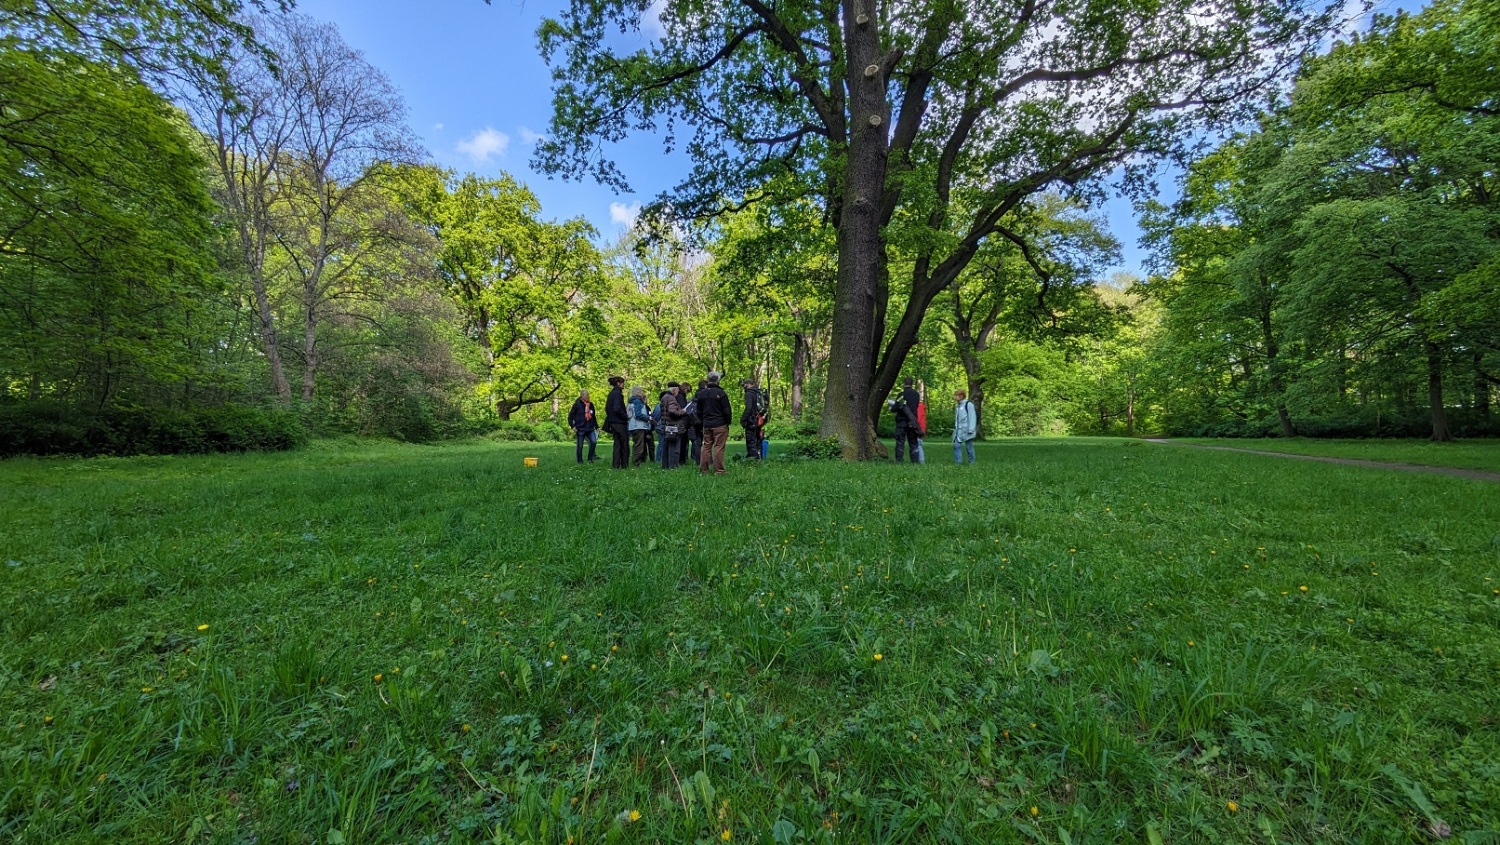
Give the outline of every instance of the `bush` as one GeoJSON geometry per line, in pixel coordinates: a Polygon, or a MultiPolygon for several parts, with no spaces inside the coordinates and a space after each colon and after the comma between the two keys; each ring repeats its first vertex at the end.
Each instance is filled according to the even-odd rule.
{"type": "Polygon", "coordinates": [[[297,415],[289,409],[267,409],[232,405],[187,409],[161,408],[124,408],[84,409],[62,403],[45,401],[0,404],[0,458],[21,455],[103,455],[170,454],[293,449],[306,442],[306,433],[297,415]]]}
{"type": "Polygon", "coordinates": [[[844,453],[838,437],[812,437],[799,437],[792,440],[785,452],[789,457],[817,460],[841,460],[844,453]]]}

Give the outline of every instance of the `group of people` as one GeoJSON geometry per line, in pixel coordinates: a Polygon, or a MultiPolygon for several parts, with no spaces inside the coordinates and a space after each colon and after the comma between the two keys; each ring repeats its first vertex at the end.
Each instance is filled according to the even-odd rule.
{"type": "MultiPolygon", "coordinates": [[[[596,460],[596,446],[600,430],[613,438],[612,467],[619,470],[653,461],[666,470],[696,463],[701,473],[725,474],[724,457],[729,427],[734,418],[732,402],[720,383],[722,375],[712,371],[694,387],[688,382],[669,382],[653,406],[642,387],[632,387],[627,398],[622,376],[610,377],[610,387],[601,421],[587,390],[581,391],[569,414],[568,424],[575,434],[577,463],[590,462],[596,460]]],[[[745,434],[747,459],[757,460],[763,457],[763,432],[767,416],[767,401],[752,379],[741,382],[744,392],[743,412],[739,420],[745,434]]]]}
{"type": "MultiPolygon", "coordinates": [[[[653,406],[640,385],[631,388],[627,399],[622,376],[612,376],[602,422],[587,390],[582,390],[569,413],[568,424],[575,434],[576,462],[597,461],[596,446],[600,430],[610,435],[613,441],[612,467],[621,470],[652,461],[666,470],[695,463],[701,473],[723,474],[726,443],[733,410],[728,394],[720,385],[721,373],[710,372],[689,396],[692,386],[687,382],[669,382],[653,406]]],[[[888,404],[895,417],[895,462],[925,463],[926,407],[911,378],[907,377],[900,394],[888,404]]],[[[746,459],[759,460],[765,455],[764,428],[769,410],[765,395],[749,378],[741,382],[744,394],[740,423],[745,435],[746,459]]],[[[963,389],[955,392],[955,413],[953,444],[956,463],[975,463],[974,443],[977,433],[977,414],[963,389]]]]}

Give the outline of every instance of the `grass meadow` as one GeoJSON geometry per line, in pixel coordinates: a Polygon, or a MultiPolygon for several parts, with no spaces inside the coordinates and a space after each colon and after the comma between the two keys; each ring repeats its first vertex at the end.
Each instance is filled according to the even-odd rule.
{"type": "Polygon", "coordinates": [[[432,447],[342,442],[288,454],[0,462],[0,838],[21,843],[1016,842],[1496,842],[1500,832],[1500,484],[1119,441],[1019,441],[981,445],[978,466],[955,468],[939,443],[928,466],[777,461],[732,468],[726,477],[574,466],[571,446],[471,442],[432,447]]]}
{"type": "Polygon", "coordinates": [[[1178,442],[1289,453],[1293,454],[1415,464],[1438,467],[1450,467],[1500,473],[1500,443],[1483,440],[1466,440],[1453,443],[1435,443],[1429,440],[1371,440],[1295,438],[1221,439],[1183,438],[1178,442]]]}

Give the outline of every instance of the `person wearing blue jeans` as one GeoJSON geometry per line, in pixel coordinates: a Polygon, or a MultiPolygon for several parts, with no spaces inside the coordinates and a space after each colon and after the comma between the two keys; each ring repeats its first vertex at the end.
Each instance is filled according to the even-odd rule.
{"type": "Polygon", "coordinates": [[[970,464],[976,463],[973,444],[977,431],[977,416],[971,403],[966,399],[966,390],[957,390],[954,395],[956,403],[953,441],[955,461],[962,466],[966,454],[970,464]]]}

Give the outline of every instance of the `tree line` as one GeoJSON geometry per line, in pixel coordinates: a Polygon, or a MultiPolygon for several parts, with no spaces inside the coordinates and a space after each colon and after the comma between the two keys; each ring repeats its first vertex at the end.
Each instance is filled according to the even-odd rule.
{"type": "Polygon", "coordinates": [[[847,457],[878,455],[882,402],[900,375],[915,375],[936,397],[967,388],[985,433],[1412,434],[1416,415],[1434,439],[1489,431],[1490,390],[1497,374],[1496,90],[1495,0],[1438,3],[1414,15],[1377,16],[1367,31],[1318,51],[1333,12],[1273,1],[1183,28],[1176,6],[1084,15],[1066,4],[1026,3],[982,23],[948,2],[722,4],[719,21],[672,1],[660,9],[667,36],[630,55],[614,55],[602,31],[611,22],[639,25],[640,9],[577,0],[538,34],[557,78],[557,114],[538,166],[627,187],[600,143],[665,117],[692,127],[694,174],[612,243],[583,220],[553,220],[515,177],[450,173],[425,161],[394,86],[330,27],[273,4],[140,2],[106,7],[86,2],[9,6],[0,16],[0,434],[5,452],[170,450],[294,443],[307,433],[353,432],[417,439],[491,431],[500,436],[558,436],[559,404],[617,372],[651,385],[717,370],[756,377],[774,400],[772,435],[837,437],[847,457]],[[1149,278],[1101,277],[1120,249],[1093,206],[1109,173],[1140,189],[1155,265],[1149,278]],[[1186,162],[1181,202],[1151,202],[1145,167],[1169,153],[1186,162]],[[1204,152],[1193,145],[1225,125],[1252,126],[1204,152]]]}

